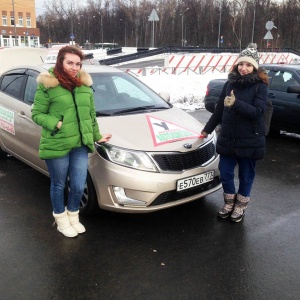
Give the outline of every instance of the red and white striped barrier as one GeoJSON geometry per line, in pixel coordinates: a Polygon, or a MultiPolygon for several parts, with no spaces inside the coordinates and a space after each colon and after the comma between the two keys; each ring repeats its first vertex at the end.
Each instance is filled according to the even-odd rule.
{"type": "MultiPolygon", "coordinates": [[[[185,72],[189,69],[197,73],[199,72],[204,73],[208,71],[214,71],[225,72],[234,65],[238,57],[238,53],[232,54],[225,53],[223,54],[196,54],[198,55],[186,54],[185,55],[175,54],[169,55],[165,57],[165,67],[170,68],[174,68],[173,72],[178,74],[177,70],[179,69],[183,72],[185,72]]],[[[291,53],[259,53],[260,57],[260,63],[290,63],[299,58],[300,57],[296,55],[291,53]]]]}
{"type": "MultiPolygon", "coordinates": [[[[231,54],[227,53],[219,54],[207,53],[201,54],[171,54],[165,56],[165,60],[164,67],[154,67],[123,69],[123,70],[136,76],[157,75],[165,74],[174,75],[204,74],[208,72],[228,72],[238,59],[238,53],[231,54]]],[[[284,63],[288,64],[296,61],[300,61],[300,57],[292,53],[259,53],[260,57],[260,64],[273,63],[284,63]]]]}

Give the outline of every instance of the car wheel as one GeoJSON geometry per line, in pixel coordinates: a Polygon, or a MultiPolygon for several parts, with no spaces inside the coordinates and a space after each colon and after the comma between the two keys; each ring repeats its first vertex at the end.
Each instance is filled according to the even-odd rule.
{"type": "MultiPolygon", "coordinates": [[[[98,203],[96,192],[91,178],[89,173],[88,173],[86,182],[83,195],[82,196],[79,206],[80,214],[83,215],[88,215],[95,214],[100,211],[98,203]]],[[[65,197],[65,205],[67,205],[67,199],[69,191],[69,186],[70,186],[69,182],[69,178],[68,178],[66,186],[65,197]]]]}
{"type": "Polygon", "coordinates": [[[7,153],[1,150],[1,147],[0,150],[0,158],[6,158],[7,157],[7,153]]]}

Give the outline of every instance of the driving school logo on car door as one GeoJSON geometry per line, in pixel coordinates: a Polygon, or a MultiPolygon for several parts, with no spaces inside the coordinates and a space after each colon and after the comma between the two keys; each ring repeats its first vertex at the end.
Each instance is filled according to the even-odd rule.
{"type": "Polygon", "coordinates": [[[146,116],[150,129],[154,145],[155,146],[157,146],[172,142],[179,140],[182,140],[194,138],[199,138],[199,134],[198,134],[187,129],[172,123],[156,118],[146,115],[146,116]]]}
{"type": "Polygon", "coordinates": [[[15,135],[14,120],[14,112],[11,111],[5,108],[0,106],[0,128],[14,135],[15,135]]]}

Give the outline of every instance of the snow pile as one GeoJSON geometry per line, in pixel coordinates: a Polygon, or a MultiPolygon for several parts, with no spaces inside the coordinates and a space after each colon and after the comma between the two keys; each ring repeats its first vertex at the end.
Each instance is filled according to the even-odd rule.
{"type": "Polygon", "coordinates": [[[179,75],[168,75],[166,74],[142,76],[138,78],[145,83],[150,87],[157,92],[166,92],[170,94],[171,99],[171,103],[180,108],[185,110],[192,111],[199,109],[204,109],[204,104],[203,102],[208,82],[213,79],[227,78],[228,74],[228,73],[212,72],[199,75],[192,74],[186,75],[183,74],[179,75]]]}

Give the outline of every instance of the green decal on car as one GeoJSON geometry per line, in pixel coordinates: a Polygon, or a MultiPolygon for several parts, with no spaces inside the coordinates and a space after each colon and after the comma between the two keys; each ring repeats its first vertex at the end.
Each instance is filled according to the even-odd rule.
{"type": "Polygon", "coordinates": [[[14,112],[11,111],[3,107],[0,107],[0,128],[14,135],[15,135],[14,124],[14,112]]]}
{"type": "Polygon", "coordinates": [[[157,118],[151,117],[147,115],[146,117],[149,125],[153,141],[155,146],[163,145],[163,144],[176,141],[177,140],[190,139],[195,138],[199,138],[199,132],[198,134],[182,127],[170,122],[165,121],[157,118]]]}

